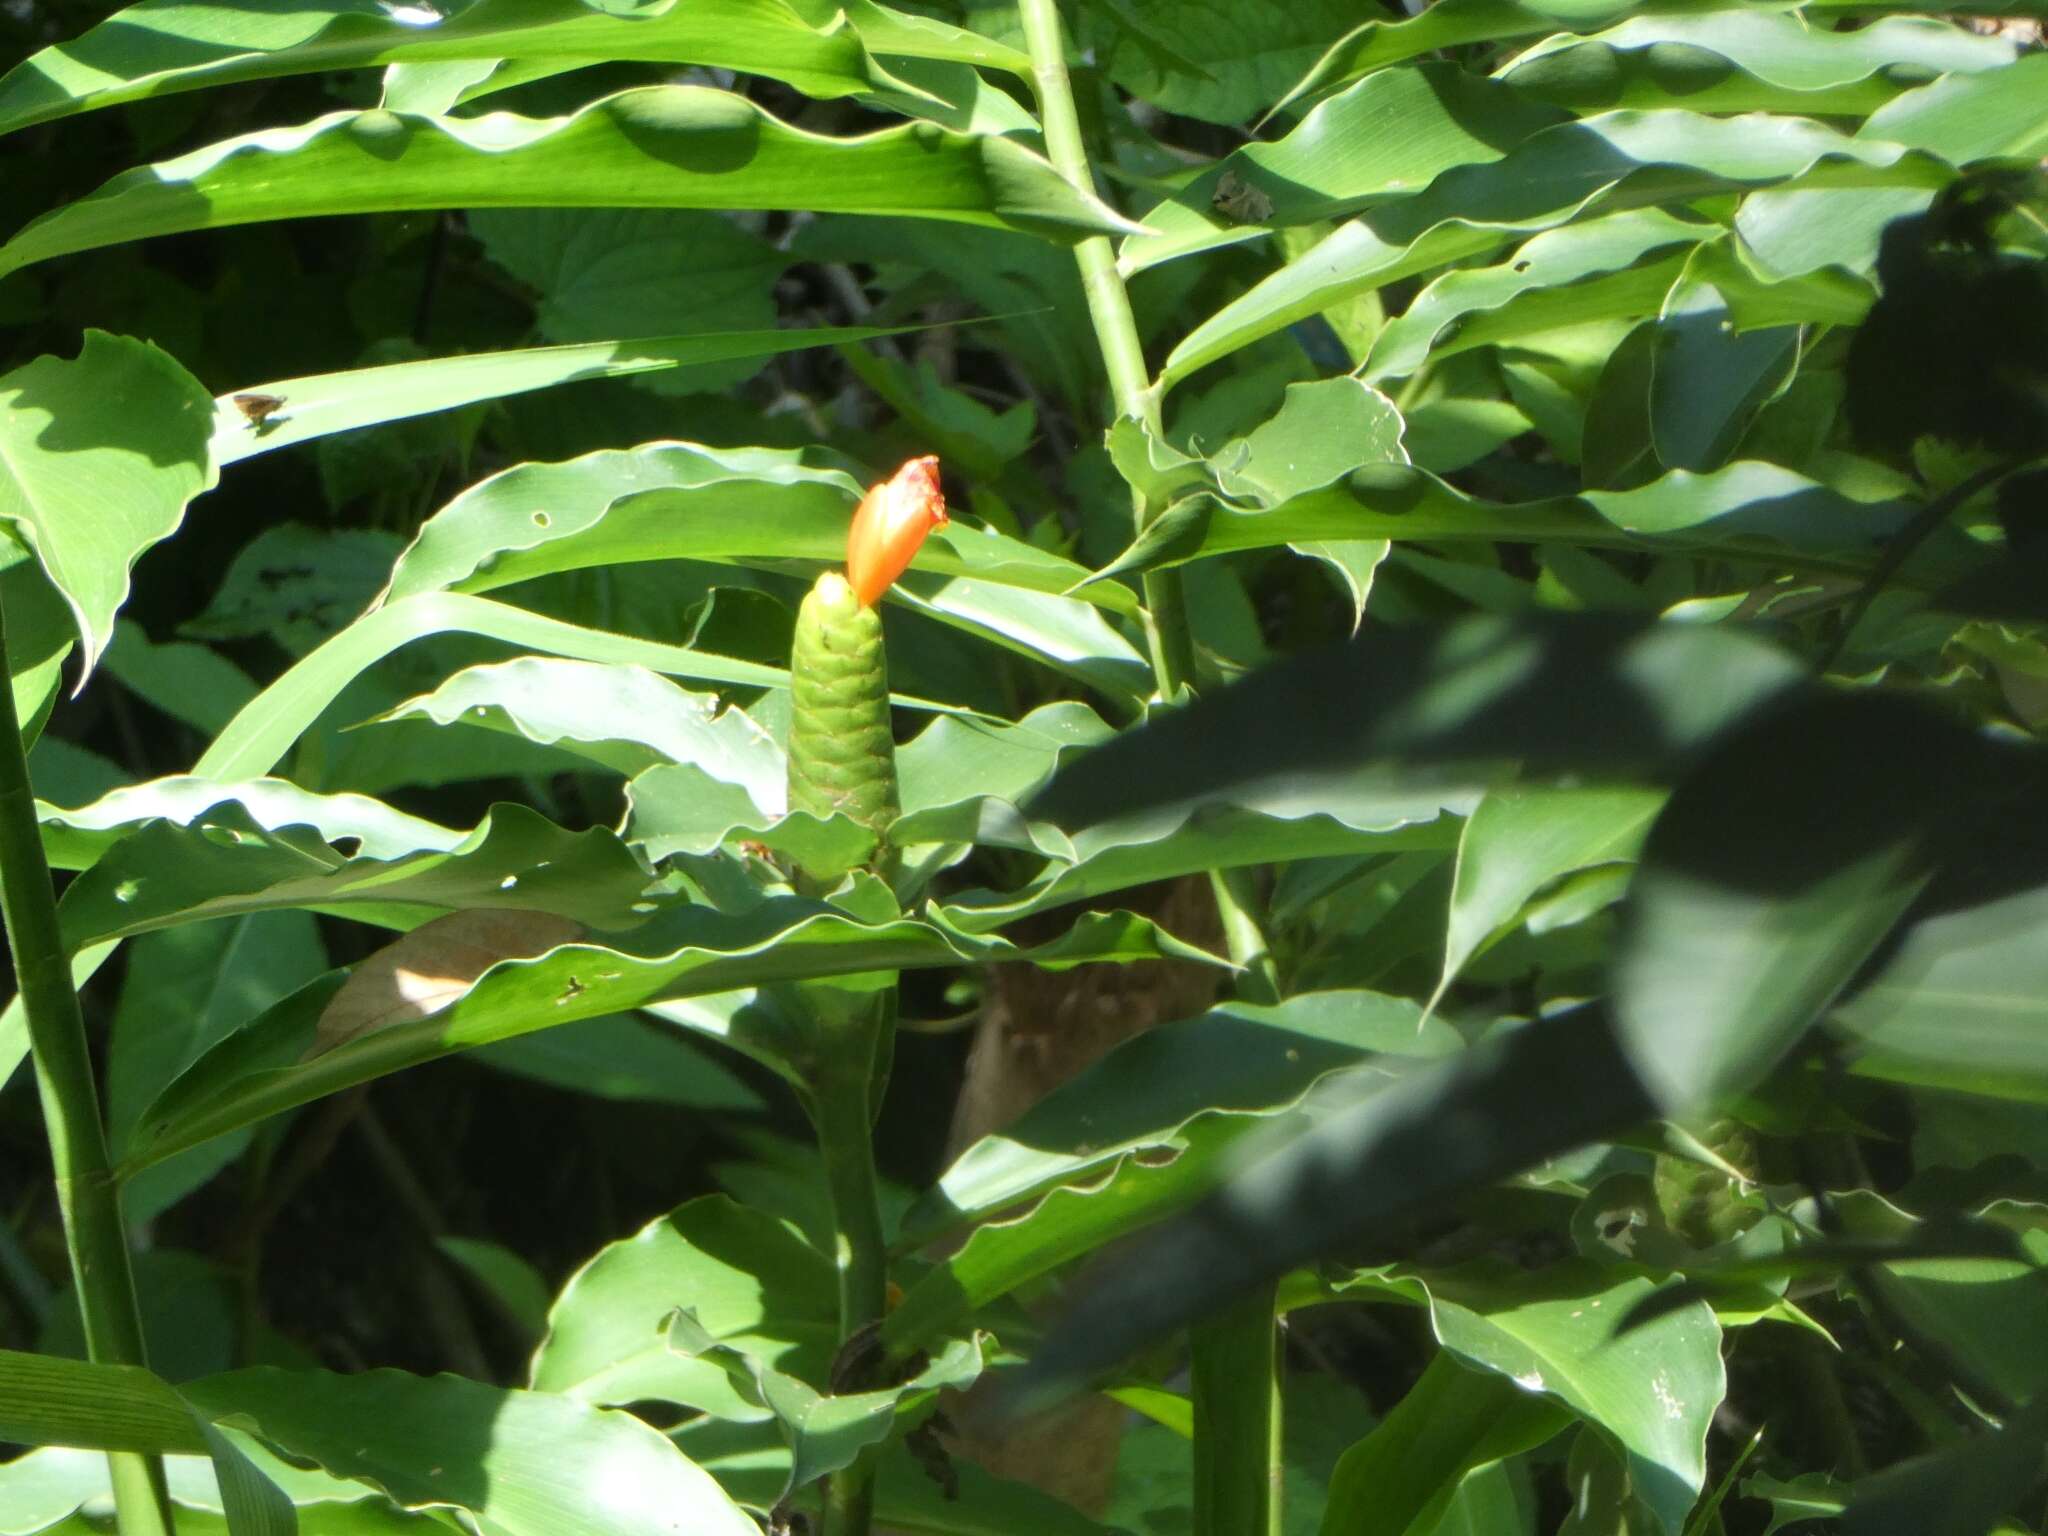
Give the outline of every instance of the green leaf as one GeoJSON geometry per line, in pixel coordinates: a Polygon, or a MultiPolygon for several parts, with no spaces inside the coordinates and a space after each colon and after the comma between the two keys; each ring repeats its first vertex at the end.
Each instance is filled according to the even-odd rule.
{"type": "Polygon", "coordinates": [[[1089,1177],[1129,1156],[1174,1147],[1190,1120],[1232,1115],[1266,1115],[1293,1104],[1322,1076],[1384,1057],[1395,1060],[1444,1057],[1462,1048],[1456,1032],[1440,1021],[1425,1021],[1419,1006],[1407,999],[1360,991],[1301,994],[1271,1006],[1231,1003],[1183,1021],[1161,1025],[1117,1047],[1073,1080],[1051,1091],[1011,1126],[982,1138],[963,1153],[904,1219],[905,1241],[924,1242],[962,1223],[1001,1212],[1058,1185],[1089,1177]]]}
{"type": "MultiPolygon", "coordinates": [[[[1871,569],[1885,540],[1911,522],[1912,504],[1900,501],[1859,501],[1788,469],[1756,461],[1737,461],[1704,476],[1677,469],[1640,487],[1503,503],[1473,497],[1412,466],[1371,465],[1354,472],[1343,484],[1298,496],[1270,510],[1243,509],[1202,496],[1184,496],[1095,577],[1168,567],[1204,557],[1324,538],[1380,538],[1451,543],[1525,541],[1627,549],[1659,546],[1727,558],[1783,562],[1816,572],[1848,574],[1871,569]]],[[[1897,579],[1910,589],[1937,586],[1983,561],[1967,542],[1937,536],[1922,546],[1897,579]]]]}
{"type": "Polygon", "coordinates": [[[1026,810],[1066,828],[1091,827],[1115,818],[1269,795],[1326,807],[1359,787],[1477,793],[1508,763],[1519,764],[1526,780],[1550,773],[1655,778],[1670,774],[1706,742],[1801,679],[1802,668],[1756,638],[1725,630],[1534,616],[1468,619],[1439,631],[1393,630],[1271,666],[1182,710],[1157,713],[1146,724],[1068,765],[1026,810]]]}
{"type": "Polygon", "coordinates": [[[62,665],[79,633],[63,598],[30,551],[11,537],[0,538],[0,609],[4,609],[6,640],[15,710],[25,751],[36,745],[60,688],[62,665]]]}
{"type": "Polygon", "coordinates": [[[1476,42],[1504,40],[1561,30],[1593,31],[1620,21],[1636,8],[1627,0],[1441,0],[1423,12],[1399,21],[1366,21],[1339,38],[1272,111],[1275,115],[1308,96],[1334,89],[1389,65],[1433,51],[1476,42]]]}
{"type": "Polygon", "coordinates": [[[376,608],[299,662],[236,715],[195,766],[196,776],[231,780],[268,773],[351,682],[375,662],[411,641],[447,632],[478,634],[516,646],[598,663],[638,665],[670,675],[755,686],[786,686],[786,674],[779,669],[581,627],[488,600],[455,593],[426,592],[376,608]]]}
{"type": "Polygon", "coordinates": [[[1698,1109],[1752,1085],[1785,1053],[1856,972],[1922,889],[1942,851],[1938,831],[1957,810],[1957,790],[1988,771],[1972,733],[1895,697],[1826,695],[1738,730],[1709,753],[1667,804],[1644,847],[1612,972],[1616,1014],[1636,1068],[1670,1110],[1698,1109]]]}
{"type": "Polygon", "coordinates": [[[1979,1536],[1992,1528],[1998,1517],[2020,1507],[2040,1477],[2048,1438],[2048,1399],[2038,1397],[1994,1432],[1975,1434],[1955,1444],[1896,1465],[1854,1485],[1841,1523],[1845,1536],[1889,1536],[1895,1532],[1925,1532],[1929,1536],[1979,1536]]]}
{"type": "MultiPolygon", "coordinates": [[[[519,465],[470,487],[429,520],[395,565],[385,602],[436,589],[474,593],[560,571],[651,559],[687,558],[770,565],[789,560],[843,562],[849,518],[863,491],[859,482],[842,469],[811,464],[807,454],[764,448],[714,448],[688,443],[656,443],[629,450],[601,451],[564,463],[519,465]]],[[[932,608],[943,589],[917,585],[917,573],[964,578],[1055,596],[1084,582],[1088,569],[993,530],[973,528],[956,519],[927,538],[913,566],[912,583],[932,608]]],[[[1137,605],[1128,591],[1089,589],[1082,595],[1115,612],[1134,613],[1137,605]]]]}
{"type": "Polygon", "coordinates": [[[830,1396],[720,1340],[699,1322],[692,1307],[673,1310],[662,1331],[669,1349],[688,1359],[713,1361],[728,1374],[743,1397],[771,1414],[790,1448],[789,1480],[775,1504],[780,1505],[802,1488],[854,1462],[862,1452],[885,1441],[904,1418],[932,1402],[941,1390],[963,1391],[979,1377],[983,1366],[981,1339],[956,1341],[907,1381],[889,1389],[830,1396]]]}
{"type": "MultiPolygon", "coordinates": [[[[211,1047],[328,967],[313,919],[302,911],[252,914],[146,934],[130,950],[120,999],[115,1009],[106,1060],[105,1099],[110,1153],[123,1156],[142,1111],[177,1076],[211,1047]]],[[[145,1222],[205,1182],[243,1150],[247,1137],[230,1135],[150,1170],[123,1188],[123,1216],[131,1223],[145,1222]]]]}
{"type": "MultiPolygon", "coordinates": [[[[788,258],[722,214],[684,209],[555,209],[482,209],[470,215],[467,225],[494,261],[536,294],[536,322],[542,338],[561,343],[597,341],[630,333],[686,334],[717,330],[772,330],[778,317],[772,289],[788,258]],[[687,285],[674,280],[682,269],[692,274],[687,285]]],[[[642,382],[664,394],[720,391],[752,375],[760,360],[739,358],[732,363],[649,377],[642,382]]]]}
{"type": "Polygon", "coordinates": [[[1851,32],[1824,30],[1797,13],[1727,9],[1633,17],[1591,37],[1553,36],[1521,52],[1497,76],[1527,96],[1577,111],[1678,106],[1704,112],[1781,112],[1799,115],[1863,115],[1889,101],[1903,89],[1943,74],[1987,72],[2012,63],[2016,53],[2008,39],[1979,35],[1928,17],[1880,17],[1851,32]]]}
{"type": "Polygon", "coordinates": [[[1613,113],[1553,127],[1530,136],[1502,159],[1448,171],[1417,195],[1381,205],[1359,216],[1198,325],[1170,354],[1159,378],[1166,386],[1276,330],[1406,276],[1492,250],[1511,239],[1600,214],[1724,192],[1788,186],[1939,187],[1954,171],[1932,155],[1848,136],[1803,120],[1759,116],[1726,120],[1669,110],[1613,113]]]}
{"type": "Polygon", "coordinates": [[[779,208],[917,216],[1034,232],[1063,241],[1135,228],[1091,196],[1074,190],[1042,157],[1007,139],[968,136],[918,123],[841,141],[792,128],[736,94],[692,86],[655,86],[609,96],[561,119],[435,118],[377,110],[336,113],[298,127],[265,130],[118,176],[90,195],[33,221],[0,249],[0,274],[64,254],[151,236],[285,218],[450,207],[610,207],[779,208]]]}
{"type": "MultiPolygon", "coordinates": [[[[1037,1352],[1016,1389],[1022,1405],[1039,1403],[1258,1283],[1317,1258],[1345,1251],[1365,1235],[1443,1208],[1447,1202],[1571,1148],[1614,1134],[1648,1115],[1651,1101],[1620,1051],[1610,1022],[1591,1006],[1552,1015],[1441,1062],[1418,1065],[1391,1082],[1370,1073],[1332,1082],[1317,1098],[1309,1122],[1281,1122],[1255,1142],[1229,1149],[1228,1167],[1202,1169],[1207,1178],[1228,1176],[1188,1213],[1131,1240],[1112,1262],[1105,1262],[1037,1352]],[[1551,1084],[1547,1093],[1531,1098],[1531,1082],[1551,1084]]],[[[1140,1210],[1121,1232],[1174,1206],[1164,1198],[1140,1210]]],[[[1170,1176],[1194,1159],[1185,1151],[1159,1173],[1170,1176]]],[[[962,1251],[1002,1230],[983,1227],[962,1251]]],[[[1039,1210],[1068,1197],[1056,1191],[1039,1210]]]]}
{"type": "Polygon", "coordinates": [[[1663,263],[1654,258],[1712,237],[1718,227],[1652,208],[1621,212],[1543,232],[1522,243],[1509,260],[1493,265],[1455,268],[1429,283],[1399,316],[1389,321],[1374,343],[1364,375],[1373,380],[1410,375],[1430,357],[1447,357],[1469,348],[1589,320],[1655,312],[1671,284],[1663,263]],[[1616,273],[1628,277],[1626,306],[1619,304],[1613,287],[1616,273]]]}
{"type": "Polygon", "coordinates": [[[231,1536],[293,1536],[298,1527],[290,1501],[192,1402],[146,1369],[0,1351],[0,1434],[20,1443],[148,1453],[185,1452],[204,1454],[212,1459],[231,1536]]]}
{"type": "Polygon", "coordinates": [[[2048,889],[2037,887],[1953,912],[1930,915],[1914,924],[1869,982],[1836,1009],[1833,1017],[1857,1042],[1853,1058],[1859,1072],[1896,1081],[2038,1104],[2048,1102],[2048,1068],[2040,1047],[2048,1019],[2048,955],[2040,941],[2043,922],[2048,922],[2048,889]]]}
{"type": "Polygon", "coordinates": [[[569,67],[619,60],[701,65],[778,78],[810,96],[828,98],[868,93],[893,82],[868,54],[858,28],[809,23],[781,0],[724,0],[714,9],[670,2],[601,7],[578,0],[477,0],[446,13],[417,14],[349,0],[283,13],[235,3],[188,5],[142,0],[66,43],[44,49],[0,79],[0,134],[84,110],[237,81],[404,63],[456,60],[566,61],[569,67]]]}
{"type": "Polygon", "coordinates": [[[722,1364],[670,1349],[662,1329],[678,1306],[689,1307],[703,1336],[786,1373],[824,1381],[837,1341],[837,1284],[832,1263],[775,1218],[720,1195],[690,1201],[592,1257],[568,1280],[548,1314],[548,1330],[532,1360],[531,1386],[596,1404],[625,1405],[644,1400],[672,1402],[734,1420],[754,1421],[772,1416],[772,1410],[739,1394],[722,1364]]]}
{"type": "Polygon", "coordinates": [[[1342,1455],[1330,1480],[1329,1495],[1321,1529],[1325,1536],[1425,1536],[1437,1530],[1464,1481],[1473,1472],[1545,1442],[1570,1420],[1552,1398],[1529,1392],[1497,1373],[1469,1370],[1448,1349],[1435,1355],[1421,1377],[1379,1425],[1342,1455]]]}
{"type": "Polygon", "coordinates": [[[1447,64],[1424,64],[1413,69],[1380,73],[1319,104],[1288,135],[1271,143],[1252,143],[1224,157],[1142,216],[1151,233],[1126,238],[1119,252],[1119,267],[1127,276],[1181,256],[1261,237],[1273,229],[1339,218],[1428,184],[1436,175],[1455,166],[1499,159],[1528,135],[1563,120],[1560,114],[1533,106],[1513,92],[1447,64]],[[1225,177],[1259,194],[1261,217],[1247,223],[1217,205],[1218,189],[1225,177]]]}
{"type": "Polygon", "coordinates": [[[1180,0],[1126,0],[1116,13],[1122,24],[1107,61],[1112,79],[1134,94],[1169,111],[1212,122],[1237,123],[1274,99],[1344,27],[1353,11],[1343,0],[1310,0],[1292,5],[1280,0],[1243,0],[1221,9],[1180,0]]]}
{"type": "Polygon", "coordinates": [[[0,1350],[0,1433],[16,1443],[151,1453],[178,1452],[206,1454],[207,1443],[188,1403],[159,1377],[139,1367],[98,1364],[50,1356],[0,1350]]]}
{"type": "MultiPolygon", "coordinates": [[[[185,641],[154,644],[140,628],[127,620],[119,620],[102,664],[111,675],[138,698],[209,737],[218,732],[257,692],[257,686],[237,664],[206,646],[185,641]]],[[[15,648],[14,615],[9,606],[9,652],[15,648]]]]}
{"type": "Polygon", "coordinates": [[[1649,401],[1650,435],[1658,460],[1667,467],[1704,473],[1720,469],[1727,462],[1763,405],[1786,385],[1798,363],[1799,337],[1796,327],[1781,327],[1737,332],[1727,299],[1690,264],[1667,298],[1657,323],[1649,401]]]}
{"type": "Polygon", "coordinates": [[[605,930],[632,927],[652,908],[644,899],[651,878],[608,829],[568,833],[522,805],[499,804],[454,848],[416,851],[390,860],[338,852],[312,827],[264,825],[239,800],[224,800],[200,812],[189,825],[170,820],[152,821],[124,840],[69,886],[59,908],[67,943],[74,951],[98,942],[208,918],[275,909],[406,903],[454,908],[547,912],[605,930]]]}
{"type": "Polygon", "coordinates": [[[770,733],[737,707],[722,708],[716,695],[691,692],[642,667],[527,656],[514,661],[468,668],[449,677],[432,693],[405,702],[378,719],[426,718],[443,725],[459,722],[515,733],[534,742],[563,745],[629,777],[662,762],[692,765],[715,780],[742,788],[753,803],[772,815],[782,808],[784,767],[782,750],[770,733]]]}
{"type": "Polygon", "coordinates": [[[33,552],[72,613],[81,643],[81,688],[112,635],[115,616],[129,594],[129,570],[142,552],[177,529],[187,503],[217,482],[206,444],[208,404],[204,389],[168,355],[149,344],[88,329],[78,358],[68,362],[45,356],[0,377],[0,517],[33,552]]]}
{"type": "Polygon", "coordinates": [[[404,362],[264,383],[220,397],[214,404],[212,448],[216,464],[225,465],[304,441],[583,380],[632,376],[768,356],[902,333],[907,327],[820,328],[722,332],[612,340],[404,362]],[[233,401],[242,392],[270,396],[285,402],[278,412],[254,426],[233,401]]]}
{"type": "MultiPolygon", "coordinates": [[[[1064,936],[1030,949],[909,919],[868,924],[796,897],[769,898],[744,913],[722,913],[700,905],[675,905],[636,932],[630,952],[589,943],[559,945],[534,958],[499,963],[438,1011],[374,1030],[310,1057],[334,982],[313,984],[210,1053],[173,1084],[145,1117],[145,1138],[124,1163],[123,1176],[191,1145],[349,1085],[459,1050],[549,1027],[678,999],[728,993],[769,982],[1017,958],[1050,965],[1148,958],[1210,958],[1128,914],[1092,914],[1064,936]]],[[[791,1040],[778,1033],[761,1043],[725,1030],[730,1020],[664,1011],[663,1016],[735,1044],[787,1072],[791,1040]]]]}
{"type": "Polygon", "coordinates": [[[1469,960],[1517,923],[1527,903],[1554,882],[1575,871],[1632,859],[1644,833],[1664,799],[1660,791],[1631,788],[1504,788],[1489,791],[1469,816],[1460,839],[1449,914],[1439,996],[1469,960]]]}
{"type": "MultiPolygon", "coordinates": [[[[884,1528],[924,1536],[1109,1536],[1109,1528],[1057,1498],[1027,1484],[1001,1479],[962,1459],[953,1464],[958,1490],[941,1487],[901,1446],[891,1446],[879,1454],[875,1518],[884,1528]]],[[[767,1424],[741,1425],[703,1418],[677,1431],[675,1437],[685,1450],[715,1475],[735,1498],[766,1514],[789,1478],[790,1453],[767,1424]]],[[[800,1497],[798,1502],[816,1510],[816,1500],[800,1497]]]]}
{"type": "Polygon", "coordinates": [[[1726,1389],[1719,1327],[1707,1305],[1695,1301],[1645,1328],[1615,1336],[1614,1320],[1657,1287],[1643,1278],[1611,1283],[1604,1270],[1566,1264],[1537,1276],[1496,1272],[1427,1280],[1433,1322],[1443,1345],[1470,1363],[1498,1372],[1521,1388],[1554,1396],[1620,1445],[1626,1454],[1634,1487],[1670,1536],[1677,1536],[1705,1483],[1705,1437],[1726,1389]]]}
{"type": "Polygon", "coordinates": [[[758,1536],[757,1529],[708,1477],[658,1432],[638,1419],[551,1394],[502,1389],[448,1375],[424,1378],[384,1369],[350,1376],[259,1368],[208,1378],[185,1389],[203,1412],[249,1425],[256,1435],[290,1455],[383,1489],[403,1507],[467,1509],[507,1536],[622,1536],[675,1521],[707,1536],[758,1536]]]}
{"type": "MultiPolygon", "coordinates": [[[[1931,153],[1956,166],[2003,156],[2037,157],[2048,144],[2048,134],[2031,108],[2048,82],[2048,57],[2034,52],[2005,67],[1973,75],[1955,74],[1905,93],[1871,114],[1857,130],[1857,139],[1931,153]]],[[[1734,220],[1746,250],[1763,271],[1779,277],[1798,276],[1831,265],[1866,273],[1875,263],[1881,229],[1894,218],[1923,211],[1929,201],[1926,191],[1901,189],[1891,194],[1853,196],[1824,189],[1762,192],[1745,199],[1734,220]]]]}
{"type": "Polygon", "coordinates": [[[724,1066],[672,1030],[651,1020],[616,1014],[510,1039],[479,1048],[475,1059],[495,1069],[576,1092],[614,1100],[662,1104],[702,1111],[746,1111],[761,1108],[760,1096],[724,1066]]]}
{"type": "Polygon", "coordinates": [[[369,797],[356,795],[318,796],[283,780],[263,779],[238,784],[193,776],[178,776],[118,788],[85,807],[70,810],[38,805],[46,849],[54,867],[84,869],[96,862],[108,849],[144,825],[159,820],[187,825],[216,805],[231,801],[264,827],[307,826],[316,829],[326,841],[354,840],[361,855],[391,860],[422,849],[449,851],[462,841],[463,833],[405,814],[369,797]]]}
{"type": "Polygon", "coordinates": [[[493,1299],[501,1313],[518,1327],[526,1341],[538,1339],[545,1328],[549,1301],[545,1280],[533,1265],[506,1247],[493,1242],[445,1234],[435,1238],[435,1246],[466,1273],[493,1299]]]}
{"type": "Polygon", "coordinates": [[[1771,1520],[1763,1536],[1774,1536],[1780,1529],[1814,1520],[1837,1518],[1845,1508],[1849,1494],[1849,1486],[1826,1474],[1812,1473],[1784,1481],[1766,1474],[1758,1474],[1744,1480],[1742,1490],[1745,1497],[1767,1501],[1771,1506],[1771,1520]]]}

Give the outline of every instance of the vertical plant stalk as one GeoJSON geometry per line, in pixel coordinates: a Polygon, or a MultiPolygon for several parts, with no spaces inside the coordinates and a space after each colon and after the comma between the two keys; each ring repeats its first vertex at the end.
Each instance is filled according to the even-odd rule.
{"type": "MultiPolygon", "coordinates": [[[[872,1140],[874,1111],[894,1018],[894,986],[866,993],[824,985],[804,989],[818,1034],[818,1056],[810,1077],[809,1108],[826,1173],[832,1212],[840,1317],[840,1352],[829,1384],[832,1391],[859,1391],[870,1384],[860,1378],[866,1361],[880,1356],[875,1333],[887,1310],[887,1253],[872,1140]]],[[[872,1521],[876,1464],[872,1451],[831,1475],[826,1485],[824,1536],[868,1536],[872,1521]]]]}
{"type": "MultiPolygon", "coordinates": [[[[1076,260],[1118,416],[1139,419],[1156,437],[1162,425],[1157,395],[1151,386],[1127,291],[1107,236],[1086,237],[1075,248],[1076,260]]],[[[1030,57],[1049,159],[1062,176],[1078,190],[1094,196],[1095,189],[1072,92],[1055,0],[1020,0],[1020,15],[1030,57]]],[[[1148,636],[1157,682],[1168,699],[1193,682],[1194,652],[1181,580],[1178,571],[1147,571],[1142,578],[1148,618],[1148,636]]],[[[1134,489],[1134,514],[1140,532],[1157,514],[1134,489]]]]}
{"type": "Polygon", "coordinates": [[[1196,1430],[1193,1443],[1194,1536],[1280,1536],[1282,1514],[1281,1487],[1283,1472],[1280,1355],[1275,1324],[1278,1282],[1268,1282],[1191,1329],[1191,1392],[1196,1430]]]}
{"type": "MultiPolygon", "coordinates": [[[[99,1363],[145,1365],[146,1359],[130,1255],[78,998],[61,940],[51,876],[41,842],[7,661],[4,611],[0,611],[0,664],[11,684],[0,689],[0,905],[26,1020],[88,1357],[99,1363]]],[[[165,1536],[172,1529],[161,1460],[132,1454],[111,1454],[109,1460],[121,1536],[165,1536]]]]}
{"type": "MultiPolygon", "coordinates": [[[[1194,1329],[1196,1496],[1196,1536],[1265,1536],[1278,1530],[1281,1419],[1273,1289],[1266,1287],[1194,1329]]],[[[1075,246],[1076,259],[1118,416],[1136,418],[1156,436],[1163,434],[1158,395],[1150,382],[1129,299],[1109,238],[1093,235],[1075,246]]],[[[1077,191],[1096,192],[1072,92],[1056,0],[1018,0],[1050,162],[1077,191]]],[[[1178,571],[1148,571],[1143,578],[1151,653],[1160,694],[1169,700],[1194,683],[1194,641],[1183,588],[1178,571]]],[[[1257,1001],[1278,1001],[1278,979],[1269,948],[1246,900],[1249,877],[1237,872],[1211,881],[1233,961],[1245,968],[1242,990],[1257,1001]]],[[[1141,531],[1159,513],[1133,488],[1135,517],[1141,531]]]]}

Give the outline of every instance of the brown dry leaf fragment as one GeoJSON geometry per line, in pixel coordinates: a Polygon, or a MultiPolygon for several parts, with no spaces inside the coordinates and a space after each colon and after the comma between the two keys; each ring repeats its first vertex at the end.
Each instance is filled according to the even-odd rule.
{"type": "Polygon", "coordinates": [[[381,1029],[426,1017],[452,1004],[467,992],[487,969],[502,961],[536,956],[585,936],[585,928],[572,920],[546,913],[505,910],[476,910],[454,913],[422,925],[361,962],[321,1014],[309,1058],[381,1029]]]}

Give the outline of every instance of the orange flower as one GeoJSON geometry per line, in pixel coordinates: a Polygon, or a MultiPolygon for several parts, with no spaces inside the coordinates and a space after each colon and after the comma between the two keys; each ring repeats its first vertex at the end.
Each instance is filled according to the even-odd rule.
{"type": "Polygon", "coordinates": [[[870,488],[854,514],[848,537],[847,579],[862,606],[873,606],[909,564],[931,529],[949,521],[938,477],[938,458],[928,455],[906,461],[891,478],[870,488]]]}

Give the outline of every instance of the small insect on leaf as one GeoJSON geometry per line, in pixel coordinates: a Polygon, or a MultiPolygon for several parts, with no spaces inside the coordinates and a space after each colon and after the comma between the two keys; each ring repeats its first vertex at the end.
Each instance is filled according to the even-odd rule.
{"type": "Polygon", "coordinates": [[[251,431],[260,432],[272,423],[272,419],[287,403],[285,397],[261,393],[241,393],[231,396],[231,403],[246,419],[251,431]]]}
{"type": "Polygon", "coordinates": [[[1267,193],[1247,181],[1234,170],[1225,172],[1217,182],[1212,195],[1212,204],[1220,214],[1235,224],[1256,224],[1265,222],[1274,212],[1273,200],[1267,193]]]}

